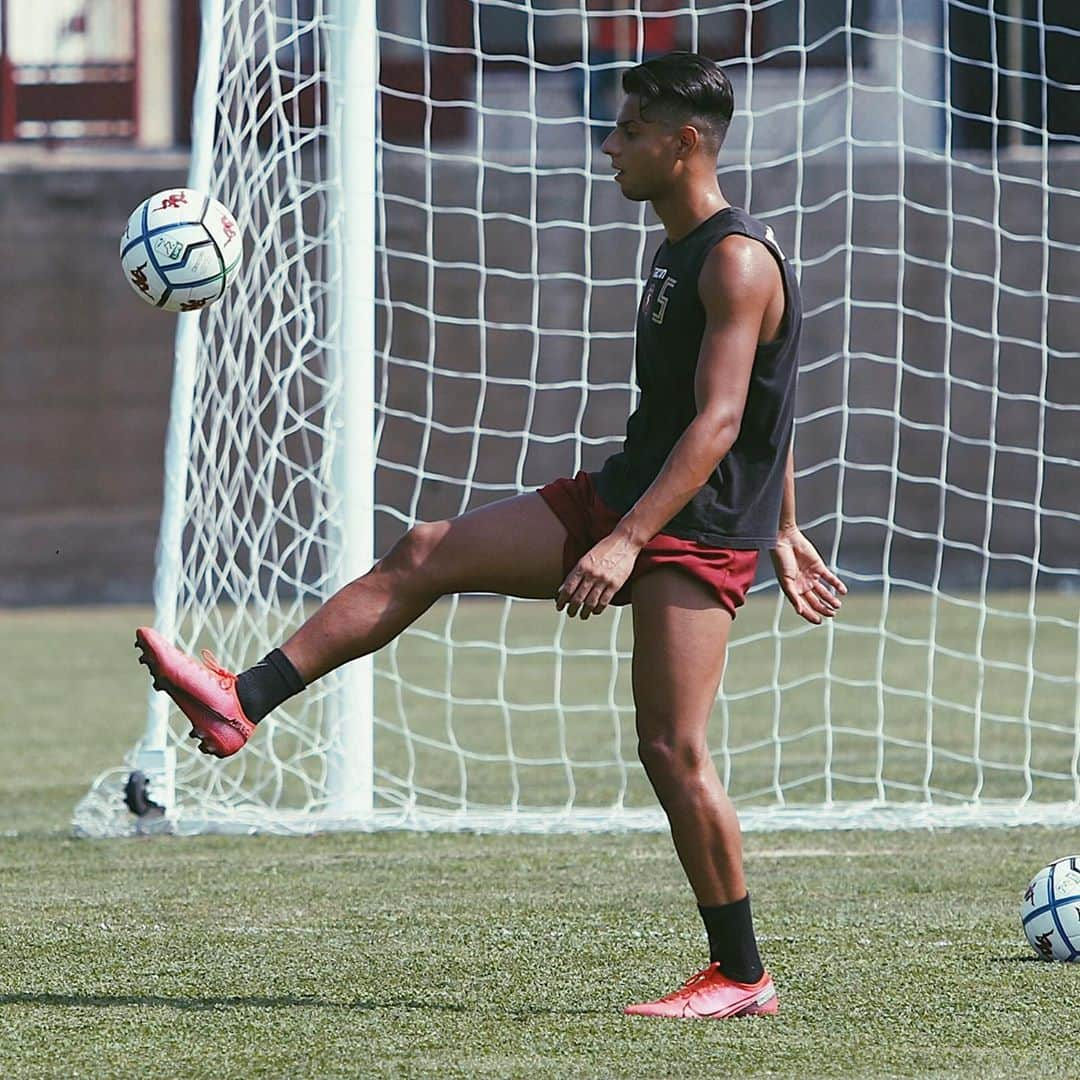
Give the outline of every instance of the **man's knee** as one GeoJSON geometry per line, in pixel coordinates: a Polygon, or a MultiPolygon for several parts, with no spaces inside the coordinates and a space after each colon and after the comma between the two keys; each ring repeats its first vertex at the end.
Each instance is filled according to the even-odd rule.
{"type": "Polygon", "coordinates": [[[684,787],[699,781],[707,769],[711,768],[711,761],[707,746],[702,739],[684,737],[674,730],[667,729],[657,732],[642,733],[639,737],[638,755],[653,785],[659,789],[673,785],[684,787]]]}
{"type": "Polygon", "coordinates": [[[419,523],[407,532],[391,549],[378,565],[379,571],[393,574],[404,582],[413,583],[426,589],[438,587],[441,573],[438,549],[448,530],[448,522],[439,521],[430,523],[419,523]]]}

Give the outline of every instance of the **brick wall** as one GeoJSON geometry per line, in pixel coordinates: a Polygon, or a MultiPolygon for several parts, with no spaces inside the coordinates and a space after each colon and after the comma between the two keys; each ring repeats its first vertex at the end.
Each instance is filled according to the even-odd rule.
{"type": "MultiPolygon", "coordinates": [[[[983,171],[921,158],[897,163],[856,158],[852,215],[853,247],[845,248],[847,168],[843,159],[776,167],[755,176],[751,203],[761,215],[801,201],[803,283],[806,311],[800,396],[799,466],[813,471],[799,486],[801,518],[822,521],[815,538],[828,547],[837,504],[848,518],[892,518],[899,532],[873,520],[845,524],[841,564],[879,575],[887,547],[890,575],[932,580],[939,530],[955,542],[940,568],[947,581],[976,584],[987,530],[985,496],[1030,503],[1042,468],[1043,506],[1068,514],[1080,513],[1078,466],[1048,460],[1079,458],[1075,410],[1041,406],[1080,403],[1080,362],[1053,352],[1074,352],[1080,240],[1080,161],[1061,157],[1049,164],[1048,246],[1030,239],[1043,234],[1042,164],[1033,159],[1009,162],[999,183],[983,171]],[[955,274],[942,269],[950,227],[953,243],[955,274]],[[945,472],[947,496],[921,480],[945,472]],[[872,199],[903,188],[908,205],[872,199]],[[1012,238],[989,227],[996,207],[1012,238]],[[890,418],[898,401],[903,421],[890,418]]],[[[163,452],[171,374],[174,319],[137,302],[119,271],[117,240],[128,212],[147,194],[182,181],[187,164],[177,157],[34,155],[0,161],[0,604],[144,600],[149,598],[161,498],[163,452]]],[[[476,167],[435,163],[431,185],[436,203],[432,253],[447,262],[475,261],[482,238],[488,263],[512,272],[486,278],[483,313],[491,323],[532,322],[532,289],[511,275],[530,268],[535,236],[541,274],[568,270],[593,279],[590,325],[582,326],[584,282],[548,278],[540,290],[540,334],[490,328],[484,339],[490,373],[522,379],[539,363],[532,429],[556,436],[581,409],[585,466],[598,465],[625,423],[626,391],[583,393],[571,384],[583,374],[581,331],[626,331],[632,324],[633,288],[603,282],[634,276],[659,239],[641,249],[630,229],[549,228],[536,234],[512,215],[528,216],[534,197],[539,221],[578,220],[588,198],[594,224],[632,223],[637,213],[607,183],[588,186],[579,174],[546,179],[534,194],[528,175],[489,174],[485,210],[510,214],[484,222],[448,209],[473,203],[476,167]]],[[[424,413],[430,336],[437,373],[471,367],[482,340],[479,328],[452,321],[481,315],[477,271],[445,267],[434,275],[436,321],[396,308],[389,352],[418,361],[419,367],[390,366],[393,405],[424,413]]],[[[404,253],[427,253],[427,216],[397,201],[388,210],[386,270],[395,299],[425,304],[430,266],[404,253]]],[[[1023,585],[1029,578],[1035,516],[998,504],[988,536],[994,582],[1023,585]]],[[[1052,572],[1075,566],[1076,522],[1051,513],[1040,518],[1042,564],[1052,572]]],[[[447,423],[471,423],[479,381],[439,379],[435,411],[447,423]]],[[[520,427],[527,397],[518,387],[486,387],[483,427],[520,427]]],[[[574,443],[536,441],[526,461],[526,482],[539,482],[574,466],[574,443]]],[[[626,380],[628,341],[590,340],[587,371],[591,381],[626,380]]],[[[414,158],[386,157],[385,190],[419,198],[427,180],[414,158]]],[[[480,443],[476,475],[509,486],[506,441],[488,438],[480,443]]],[[[419,517],[457,512],[461,490],[428,480],[419,494],[419,517]]],[[[417,452],[417,424],[387,421],[382,452],[404,462],[417,452]]],[[[447,436],[432,446],[442,468],[454,473],[472,453],[472,436],[447,436]]],[[[389,473],[378,478],[378,499],[406,507],[415,492],[410,476],[389,473]]],[[[793,251],[797,221],[789,212],[769,216],[783,246],[793,251]]],[[[379,515],[377,543],[384,548],[402,528],[398,517],[379,515]]],[[[746,190],[739,171],[724,178],[728,197],[740,202],[746,190]]],[[[1050,572],[1042,583],[1061,584],[1064,575],[1050,572]]],[[[387,331],[385,308],[379,320],[381,342],[387,331]]]]}
{"type": "Polygon", "coordinates": [[[174,319],[139,302],[123,278],[118,259],[119,236],[129,213],[146,195],[182,180],[187,168],[181,159],[128,156],[83,162],[67,157],[59,167],[46,156],[33,155],[0,165],[0,481],[0,603],[143,600],[149,595],[161,497],[163,448],[170,383],[174,319]]]}

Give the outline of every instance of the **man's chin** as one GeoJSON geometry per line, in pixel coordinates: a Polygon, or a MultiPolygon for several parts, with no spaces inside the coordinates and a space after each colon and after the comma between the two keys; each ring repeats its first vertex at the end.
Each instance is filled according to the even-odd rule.
{"type": "Polygon", "coordinates": [[[647,201],[649,196],[640,192],[632,187],[628,187],[625,182],[617,180],[620,189],[623,196],[632,201],[647,201]]]}

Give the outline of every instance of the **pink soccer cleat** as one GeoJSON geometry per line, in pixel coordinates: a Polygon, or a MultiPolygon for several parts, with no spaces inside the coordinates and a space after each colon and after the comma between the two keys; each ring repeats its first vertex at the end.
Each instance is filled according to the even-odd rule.
{"type": "Polygon", "coordinates": [[[207,649],[202,652],[204,664],[181,652],[150,627],[139,627],[136,632],[136,648],[142,651],[139,662],[148,667],[153,677],[153,688],[166,692],[186,715],[192,726],[191,737],[200,739],[200,749],[205,753],[224,758],[242,749],[256,726],[246,717],[236,692],[236,676],[223,668],[207,649]]]}
{"type": "Polygon", "coordinates": [[[775,1014],[778,1010],[778,1001],[773,981],[767,972],[754,984],[738,983],[724,976],[719,969],[719,964],[715,962],[693,976],[679,989],[655,1001],[629,1005],[623,1011],[628,1015],[689,1019],[717,1019],[746,1016],[775,1014]]]}

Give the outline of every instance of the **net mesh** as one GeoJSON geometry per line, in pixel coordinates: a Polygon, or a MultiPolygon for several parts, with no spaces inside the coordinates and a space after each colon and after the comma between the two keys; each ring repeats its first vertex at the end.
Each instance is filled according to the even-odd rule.
{"type": "MultiPolygon", "coordinates": [[[[662,233],[647,207],[622,200],[598,145],[615,112],[618,72],[644,56],[679,45],[724,59],[738,106],[719,164],[724,193],[769,224],[800,274],[805,305],[796,444],[800,522],[853,589],[837,622],[812,629],[789,613],[765,572],[738,619],[710,735],[716,764],[748,827],[1067,821],[1080,795],[1080,624],[1074,590],[1080,503],[1075,433],[1080,385],[1072,335],[1080,260],[1078,129],[1068,64],[1080,27],[1067,6],[958,3],[843,2],[702,3],[491,0],[475,4],[415,2],[380,5],[374,330],[374,555],[383,554],[414,522],[448,517],[599,464],[617,448],[636,395],[631,370],[634,313],[643,274],[662,233]]],[[[236,289],[191,327],[190,374],[176,386],[173,424],[182,512],[160,557],[177,565],[158,597],[158,623],[189,651],[208,645],[234,669],[255,662],[344,580],[343,522],[354,491],[341,484],[343,208],[363,194],[342,176],[340,146],[348,116],[340,19],[323,1],[225,3],[201,64],[214,89],[197,123],[214,136],[207,186],[245,223],[248,259],[236,289]]],[[[628,612],[574,626],[535,601],[448,597],[375,659],[373,700],[351,693],[338,672],[274,713],[238,758],[212,764],[189,749],[181,716],[152,710],[146,739],[177,751],[175,804],[167,825],[181,830],[356,827],[563,829],[660,827],[663,823],[635,755],[628,612]],[[332,763],[344,729],[370,729],[375,767],[343,782],[373,789],[372,815],[338,814],[332,763]]],[[[137,754],[99,780],[76,812],[76,829],[94,836],[135,830],[119,793],[137,754]]]]}

